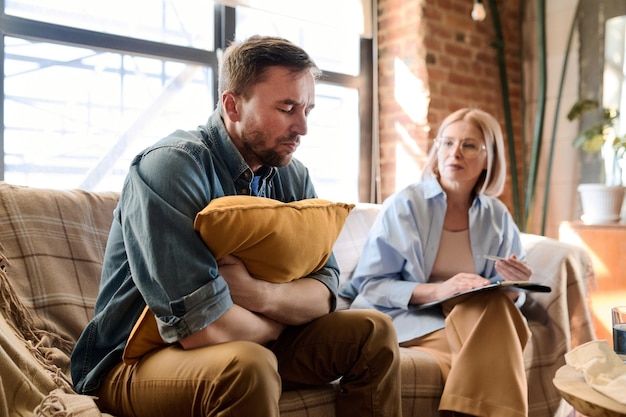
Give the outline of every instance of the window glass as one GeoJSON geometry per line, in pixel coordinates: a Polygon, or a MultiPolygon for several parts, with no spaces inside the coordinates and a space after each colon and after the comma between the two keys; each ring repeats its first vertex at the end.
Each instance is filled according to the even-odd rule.
{"type": "Polygon", "coordinates": [[[320,8],[316,9],[319,16],[309,16],[310,20],[297,19],[274,13],[243,7],[236,7],[236,39],[241,40],[256,34],[279,36],[286,38],[304,48],[314,59],[317,65],[323,70],[352,75],[358,75],[360,64],[360,38],[357,31],[333,27],[320,22],[326,22],[324,15],[330,12],[326,9],[320,8]]]}
{"type": "Polygon", "coordinates": [[[50,1],[34,0],[5,0],[5,13],[9,15],[76,28],[177,45],[194,47],[200,49],[212,50],[214,43],[213,1],[207,0],[198,1],[194,0],[57,0],[50,1]]]}
{"type": "MultiPolygon", "coordinates": [[[[606,21],[605,26],[604,57],[603,90],[603,106],[620,110],[621,115],[625,114],[626,104],[626,16],[617,16],[606,21]]],[[[617,162],[614,151],[610,143],[605,143],[601,151],[604,162],[605,183],[619,185],[626,183],[625,155],[617,162]]],[[[626,131],[626,117],[618,117],[615,127],[616,134],[622,136],[626,131]]]]}
{"type": "Polygon", "coordinates": [[[272,13],[272,14],[297,18],[303,21],[314,21],[319,23],[323,22],[325,27],[341,28],[347,32],[356,33],[371,38],[372,34],[372,0],[316,0],[312,1],[276,0],[222,0],[228,4],[239,5],[272,13]]]}
{"type": "Polygon", "coordinates": [[[11,183],[50,188],[82,188],[90,190],[120,190],[131,160],[139,151],[176,129],[195,129],[197,125],[205,123],[214,106],[212,87],[213,72],[208,67],[48,43],[5,37],[5,85],[4,124],[5,180],[11,183]]]}
{"type": "MultiPolygon", "coordinates": [[[[140,151],[176,129],[193,129],[206,121],[215,104],[213,87],[216,74],[208,67],[89,48],[29,40],[7,36],[5,40],[4,85],[4,180],[12,183],[41,187],[99,190],[120,190],[132,158],[140,151]]],[[[62,0],[42,3],[38,0],[5,0],[7,14],[61,25],[213,50],[213,2],[184,0],[141,0],[142,7],[110,1],[85,2],[81,0],[62,0]]],[[[323,78],[317,83],[316,106],[309,118],[309,132],[295,155],[308,166],[319,197],[332,200],[359,201],[360,143],[359,93],[357,89],[325,83],[323,78]]],[[[323,14],[325,9],[312,7],[304,19],[296,19],[276,12],[236,7],[236,37],[241,40],[253,34],[283,36],[305,48],[323,71],[358,76],[360,39],[357,31],[346,26],[312,22],[327,22],[323,14]]]]}
{"type": "Polygon", "coordinates": [[[354,202],[359,201],[359,162],[360,138],[358,105],[359,99],[357,90],[328,84],[318,83],[316,87],[316,100],[315,107],[309,115],[308,134],[301,139],[301,144],[296,152],[295,157],[302,161],[309,169],[316,190],[319,197],[335,201],[354,202]]]}
{"type": "MultiPolygon", "coordinates": [[[[308,132],[294,156],[303,162],[309,169],[318,197],[330,200],[356,202],[359,198],[360,125],[359,120],[359,95],[356,89],[326,84],[319,80],[316,87],[316,100],[315,107],[309,116],[308,132]]],[[[352,74],[358,74],[359,66],[359,37],[317,24],[238,6],[236,12],[236,39],[242,40],[255,34],[280,36],[290,40],[306,50],[322,70],[352,74]]]]}

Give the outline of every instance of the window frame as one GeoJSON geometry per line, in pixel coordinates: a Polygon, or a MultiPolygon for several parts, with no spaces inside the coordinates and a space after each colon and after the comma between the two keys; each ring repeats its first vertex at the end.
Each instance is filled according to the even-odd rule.
{"type": "MultiPolygon", "coordinates": [[[[190,63],[195,63],[211,67],[217,75],[218,67],[217,51],[226,47],[235,37],[235,8],[215,2],[214,10],[215,28],[214,38],[216,43],[212,51],[151,41],[37,21],[5,14],[5,0],[0,0],[0,73],[4,75],[0,87],[0,115],[4,115],[5,90],[4,83],[5,37],[9,36],[34,41],[42,41],[80,47],[89,47],[124,54],[130,54],[190,63]]],[[[374,201],[377,187],[373,186],[376,177],[372,168],[374,159],[373,144],[374,97],[373,93],[374,59],[372,39],[360,37],[360,71],[356,76],[328,71],[323,71],[323,76],[318,82],[356,89],[359,95],[360,140],[359,158],[359,201],[374,201]]],[[[0,181],[4,181],[5,176],[4,149],[4,116],[0,120],[0,181]]],[[[218,78],[213,79],[214,102],[218,103],[217,90],[218,78]]]]}

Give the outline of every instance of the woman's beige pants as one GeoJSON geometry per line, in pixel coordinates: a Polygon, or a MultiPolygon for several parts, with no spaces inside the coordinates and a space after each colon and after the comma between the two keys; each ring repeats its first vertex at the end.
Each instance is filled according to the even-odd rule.
{"type": "Polygon", "coordinates": [[[523,351],[531,335],[525,319],[517,308],[503,292],[496,290],[471,295],[455,302],[444,303],[444,313],[446,317],[445,328],[401,345],[429,352],[436,358],[440,365],[444,382],[444,388],[440,403],[439,409],[454,411],[481,417],[528,417],[528,390],[524,362],[523,351]]]}

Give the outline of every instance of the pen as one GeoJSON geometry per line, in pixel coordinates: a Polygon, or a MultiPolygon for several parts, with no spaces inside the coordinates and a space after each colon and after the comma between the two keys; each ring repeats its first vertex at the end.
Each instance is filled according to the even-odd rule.
{"type": "MultiPolygon", "coordinates": [[[[496,261],[507,260],[510,258],[501,257],[494,255],[484,255],[485,258],[491,260],[496,261]]],[[[519,262],[526,263],[522,261],[521,261],[519,262]]]]}
{"type": "Polygon", "coordinates": [[[485,258],[490,260],[497,261],[503,260],[507,260],[508,258],[501,257],[493,255],[484,255],[485,258]]]}

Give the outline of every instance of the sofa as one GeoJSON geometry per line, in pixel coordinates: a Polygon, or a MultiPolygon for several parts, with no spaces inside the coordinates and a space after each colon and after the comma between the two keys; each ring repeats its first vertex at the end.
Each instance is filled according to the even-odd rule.
{"type": "MultiPolygon", "coordinates": [[[[101,264],[113,212],[118,196],[115,192],[39,189],[0,182],[0,386],[0,416],[101,416],[92,397],[74,394],[68,370],[72,346],[92,315],[100,278],[101,264]]],[[[595,337],[587,304],[586,291],[593,278],[590,257],[585,250],[546,237],[524,234],[523,240],[528,262],[534,270],[532,280],[550,285],[551,293],[530,293],[523,308],[533,334],[525,351],[525,360],[529,384],[529,415],[533,417],[566,416],[572,414],[572,408],[560,396],[552,382],[556,370],[564,364],[564,353],[595,337]]],[[[437,407],[442,390],[442,382],[436,361],[425,353],[401,347],[402,408],[404,417],[438,417],[437,407]]],[[[358,203],[346,220],[333,250],[341,269],[341,282],[349,279],[358,259],[368,230],[380,208],[378,204],[358,203]]],[[[280,402],[281,417],[335,417],[334,402],[339,388],[336,383],[320,387],[283,392],[280,402]]],[[[338,308],[348,308],[348,301],[341,299],[338,308]]]]}

